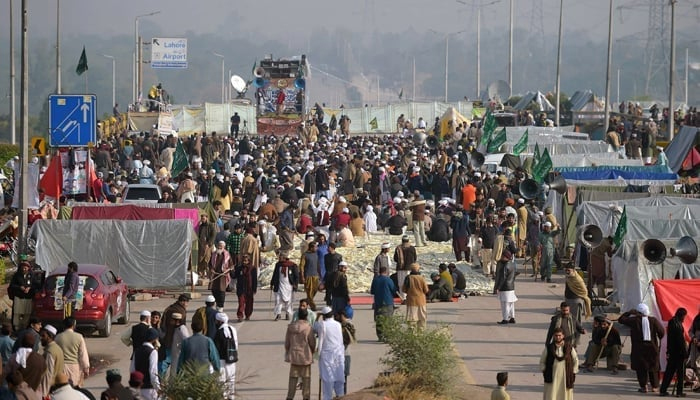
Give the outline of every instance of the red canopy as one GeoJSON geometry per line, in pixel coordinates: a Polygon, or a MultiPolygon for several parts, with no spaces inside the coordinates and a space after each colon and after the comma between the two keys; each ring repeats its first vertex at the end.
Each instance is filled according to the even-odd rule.
{"type": "Polygon", "coordinates": [[[700,279],[683,279],[681,280],[653,280],[654,290],[658,307],[660,311],[662,320],[667,321],[671,319],[679,307],[684,307],[688,312],[688,316],[683,323],[687,333],[690,328],[693,319],[698,312],[698,307],[700,304],[700,279]]]}

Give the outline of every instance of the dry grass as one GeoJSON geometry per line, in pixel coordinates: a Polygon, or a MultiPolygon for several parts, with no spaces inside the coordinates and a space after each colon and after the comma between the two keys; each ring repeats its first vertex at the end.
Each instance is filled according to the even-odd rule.
{"type": "Polygon", "coordinates": [[[385,396],[393,400],[449,400],[449,397],[438,395],[426,388],[422,378],[418,375],[407,375],[400,373],[395,373],[387,375],[380,375],[375,382],[375,387],[381,387],[385,392],[385,396]]]}

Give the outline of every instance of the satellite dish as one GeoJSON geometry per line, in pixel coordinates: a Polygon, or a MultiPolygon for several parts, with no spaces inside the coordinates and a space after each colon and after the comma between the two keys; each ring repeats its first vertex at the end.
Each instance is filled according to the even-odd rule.
{"type": "Polygon", "coordinates": [[[241,77],[237,75],[233,75],[230,80],[231,84],[235,90],[239,93],[244,92],[246,89],[247,85],[245,81],[241,77]]]}
{"type": "Polygon", "coordinates": [[[491,100],[497,98],[503,100],[507,100],[510,96],[511,90],[510,85],[506,82],[502,80],[497,80],[488,85],[487,90],[488,96],[491,100]]]}

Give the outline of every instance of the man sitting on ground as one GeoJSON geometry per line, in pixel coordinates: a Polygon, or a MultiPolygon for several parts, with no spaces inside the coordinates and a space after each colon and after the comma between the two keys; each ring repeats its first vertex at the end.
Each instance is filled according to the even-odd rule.
{"type": "Polygon", "coordinates": [[[433,283],[430,287],[430,290],[428,294],[428,300],[433,303],[435,300],[442,301],[446,302],[451,300],[452,295],[452,291],[450,287],[449,282],[442,277],[436,272],[431,272],[431,279],[433,283]]]}

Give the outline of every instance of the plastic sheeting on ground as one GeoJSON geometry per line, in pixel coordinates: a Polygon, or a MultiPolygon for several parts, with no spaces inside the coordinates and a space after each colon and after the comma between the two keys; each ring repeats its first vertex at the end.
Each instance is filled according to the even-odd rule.
{"type": "Polygon", "coordinates": [[[132,288],[172,288],[181,287],[185,285],[194,235],[191,222],[187,219],[179,220],[130,221],[110,220],[97,221],[51,220],[39,220],[31,227],[37,238],[36,263],[49,273],[71,261],[109,265],[132,288]]]}

